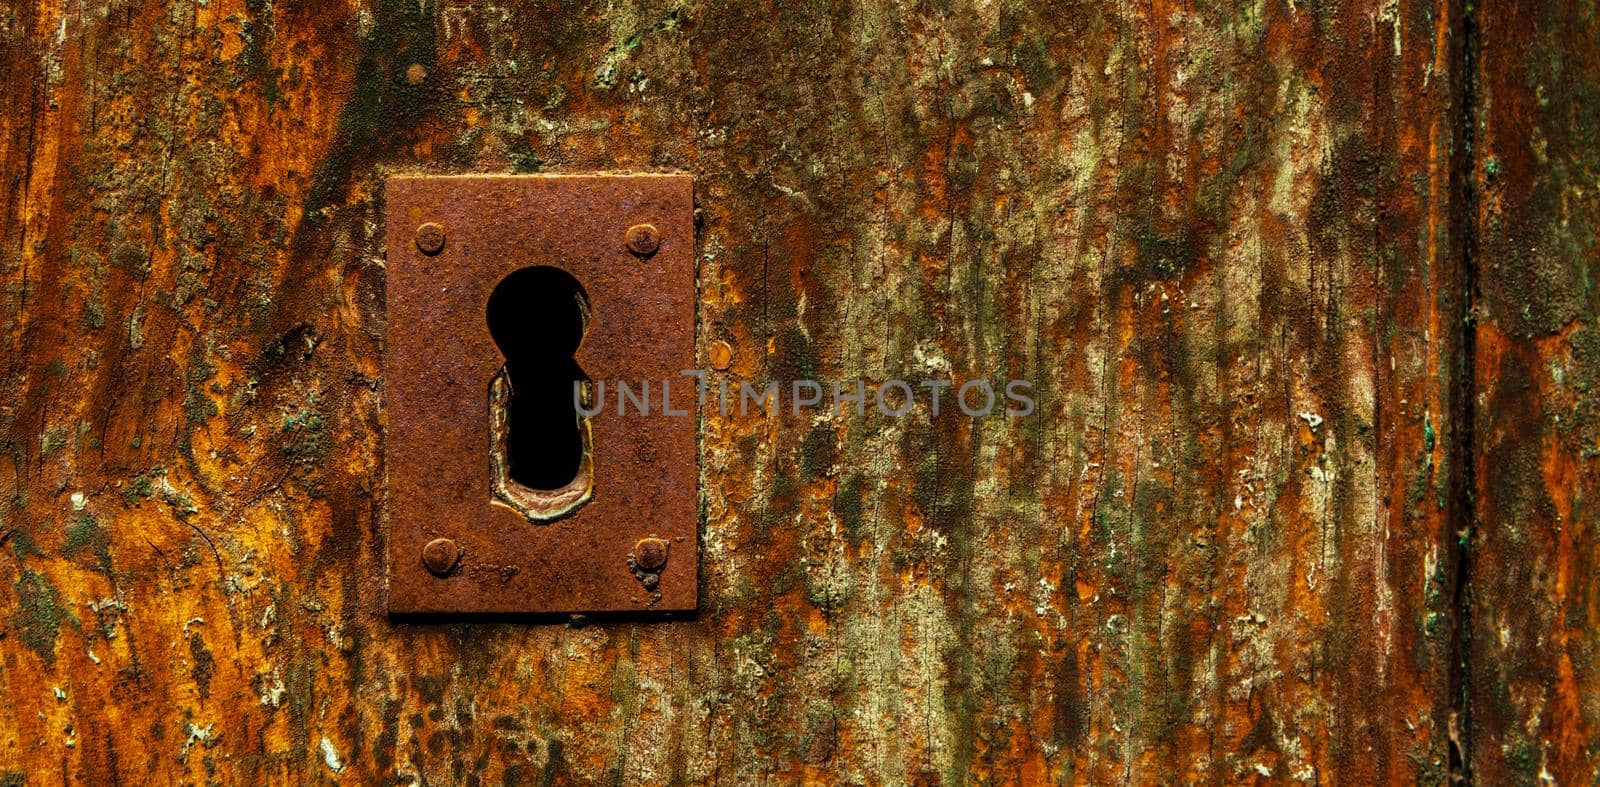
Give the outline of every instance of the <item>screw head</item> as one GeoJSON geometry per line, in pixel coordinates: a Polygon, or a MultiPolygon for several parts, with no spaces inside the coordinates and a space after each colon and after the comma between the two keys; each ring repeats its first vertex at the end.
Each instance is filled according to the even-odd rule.
{"type": "Polygon", "coordinates": [[[416,233],[416,244],[419,250],[430,256],[438,254],[443,248],[445,243],[445,231],[442,225],[432,222],[427,222],[418,227],[416,233]]]}
{"type": "Polygon", "coordinates": [[[640,256],[651,256],[658,250],[661,240],[660,232],[653,224],[643,223],[629,227],[625,236],[626,245],[631,252],[640,256]]]}
{"type": "Polygon", "coordinates": [[[459,549],[453,540],[446,538],[436,538],[424,546],[422,553],[422,560],[426,568],[433,574],[439,577],[448,576],[456,567],[459,562],[461,554],[459,549]]]}
{"type": "Polygon", "coordinates": [[[651,537],[639,540],[636,545],[634,554],[635,562],[640,569],[649,572],[659,571],[666,564],[668,555],[668,545],[665,540],[651,537]]]}

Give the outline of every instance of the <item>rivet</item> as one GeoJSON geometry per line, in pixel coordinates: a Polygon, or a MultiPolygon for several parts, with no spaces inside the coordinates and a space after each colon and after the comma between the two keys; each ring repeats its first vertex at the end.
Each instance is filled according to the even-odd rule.
{"type": "Polygon", "coordinates": [[[725,371],[729,369],[732,363],[733,347],[726,341],[719,340],[712,343],[709,348],[709,355],[713,366],[716,370],[725,371]]]}
{"type": "Polygon", "coordinates": [[[432,222],[428,222],[419,226],[416,232],[416,244],[419,250],[430,256],[438,254],[443,248],[445,243],[445,231],[442,225],[432,222]]]}
{"type": "Polygon", "coordinates": [[[422,559],[425,566],[430,572],[439,577],[446,577],[455,569],[460,558],[460,551],[455,542],[447,538],[436,538],[425,545],[422,554],[422,559]]]}
{"type": "Polygon", "coordinates": [[[639,540],[636,545],[634,553],[634,561],[638,568],[647,572],[656,572],[666,565],[668,553],[668,545],[665,540],[651,537],[639,540]]]}
{"type": "Polygon", "coordinates": [[[645,256],[653,255],[658,249],[661,241],[661,234],[654,225],[646,223],[631,226],[626,232],[625,239],[628,249],[636,255],[645,256]]]}

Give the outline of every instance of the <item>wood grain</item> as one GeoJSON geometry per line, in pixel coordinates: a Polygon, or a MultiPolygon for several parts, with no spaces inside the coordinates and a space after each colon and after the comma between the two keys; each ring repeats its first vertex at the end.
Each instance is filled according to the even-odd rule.
{"type": "Polygon", "coordinates": [[[1472,532],[1469,666],[1473,772],[1487,783],[1592,783],[1600,779],[1600,581],[1600,361],[1600,240],[1600,15],[1591,4],[1511,2],[1481,15],[1475,71],[1480,85],[1472,163],[1478,292],[1476,300],[1476,525],[1472,532]]]}
{"type": "MultiPolygon", "coordinates": [[[[1471,257],[1462,232],[1490,216],[1492,179],[1474,214],[1464,176],[1466,25],[1454,3],[1357,1],[1188,5],[1169,2],[15,3],[0,11],[0,460],[6,591],[0,591],[0,765],[33,781],[784,783],[1441,782],[1468,756],[1496,774],[1501,742],[1538,709],[1552,767],[1587,763],[1587,729],[1561,702],[1593,703],[1583,615],[1574,595],[1505,613],[1544,627],[1521,626],[1503,681],[1471,679],[1458,648],[1470,639],[1472,669],[1495,659],[1494,603],[1514,604],[1530,584],[1525,561],[1479,595],[1468,633],[1457,629],[1469,484],[1477,479],[1480,523],[1540,500],[1487,482],[1507,445],[1530,471],[1514,489],[1547,490],[1594,463],[1544,457],[1525,428],[1496,442],[1497,416],[1479,414],[1474,475],[1464,425],[1472,386],[1493,397],[1502,379],[1487,363],[1504,346],[1528,378],[1572,334],[1504,328],[1473,375],[1461,360],[1471,257]],[[702,614],[676,623],[397,625],[383,617],[382,178],[396,171],[687,171],[697,176],[701,345],[733,347],[728,380],[1030,379],[1040,409],[1030,417],[707,417],[701,425],[702,614]],[[1552,669],[1574,663],[1571,692],[1552,689],[1552,669]],[[1505,712],[1476,709],[1507,685],[1505,712]]],[[[1593,207],[1593,145],[1556,181],[1510,129],[1535,116],[1553,130],[1550,153],[1579,157],[1572,122],[1594,81],[1555,91],[1553,107],[1510,74],[1485,90],[1485,151],[1545,199],[1516,215],[1554,222],[1561,204],[1593,207]]],[[[1593,256],[1578,215],[1550,271],[1593,256]]],[[[1553,25],[1540,32],[1591,76],[1593,55],[1553,25]]],[[[1561,541],[1575,595],[1588,557],[1583,540],[1561,541]]],[[[1525,531],[1574,540],[1552,514],[1525,531]]],[[[1481,525],[1473,545],[1510,559],[1481,525]]],[[[1517,59],[1488,45],[1478,68],[1517,59]]]]}

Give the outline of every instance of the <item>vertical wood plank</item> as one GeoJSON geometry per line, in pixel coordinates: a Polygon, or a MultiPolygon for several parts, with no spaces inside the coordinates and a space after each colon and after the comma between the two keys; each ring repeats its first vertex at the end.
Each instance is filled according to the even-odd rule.
{"type": "Polygon", "coordinates": [[[1476,345],[1477,526],[1472,533],[1470,675],[1471,750],[1475,776],[1486,783],[1585,783],[1600,779],[1600,609],[1596,605],[1600,525],[1600,299],[1595,282],[1600,265],[1600,61],[1600,15],[1592,4],[1510,2],[1485,7],[1477,13],[1477,113],[1472,175],[1476,188],[1478,282],[1476,345]]]}

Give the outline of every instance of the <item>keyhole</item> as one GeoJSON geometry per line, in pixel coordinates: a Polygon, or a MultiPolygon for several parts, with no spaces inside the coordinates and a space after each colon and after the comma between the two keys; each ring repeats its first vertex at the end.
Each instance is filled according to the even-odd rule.
{"type": "Polygon", "coordinates": [[[516,270],[500,282],[489,297],[486,312],[488,330],[506,363],[491,382],[491,465],[495,475],[497,497],[534,519],[550,519],[568,512],[589,498],[588,428],[574,401],[574,383],[586,379],[574,356],[583,336],[587,319],[587,299],[578,282],[566,272],[553,267],[537,266],[516,270]]]}

